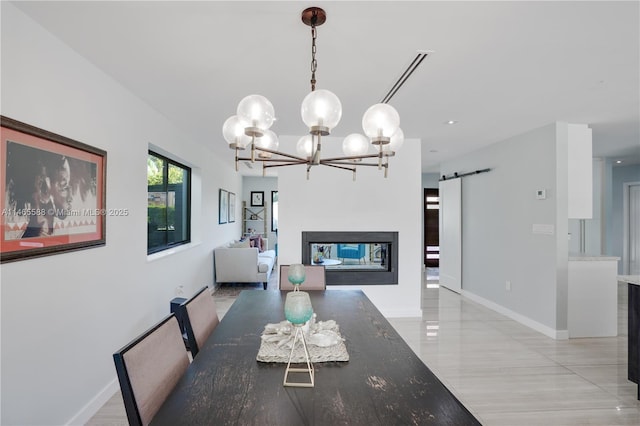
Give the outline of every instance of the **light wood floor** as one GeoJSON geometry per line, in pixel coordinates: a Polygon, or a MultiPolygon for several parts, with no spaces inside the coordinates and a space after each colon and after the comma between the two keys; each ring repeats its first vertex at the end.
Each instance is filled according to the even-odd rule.
{"type": "MultiPolygon", "coordinates": [[[[627,380],[626,284],[619,284],[619,336],[610,338],[570,339],[562,341],[554,340],[437,285],[437,280],[427,280],[425,275],[423,298],[423,318],[398,318],[389,320],[405,340],[425,363],[474,415],[486,426],[519,425],[535,426],[590,425],[640,425],[640,402],[636,400],[637,386],[627,380]]],[[[126,416],[119,391],[90,421],[87,425],[127,425],[126,416]]],[[[217,301],[221,317],[233,302],[233,298],[223,298],[217,301]]],[[[277,288],[277,280],[273,276],[269,288],[277,288]]]]}

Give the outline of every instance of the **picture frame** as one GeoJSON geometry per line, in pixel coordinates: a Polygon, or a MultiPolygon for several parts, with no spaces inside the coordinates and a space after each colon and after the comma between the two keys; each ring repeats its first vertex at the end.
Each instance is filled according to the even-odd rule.
{"type": "Polygon", "coordinates": [[[278,229],[278,221],[279,213],[278,204],[279,206],[278,199],[278,191],[271,191],[271,231],[277,233],[278,229]]]}
{"type": "Polygon", "coordinates": [[[258,218],[257,214],[251,214],[250,216],[250,220],[258,220],[258,218]]]}
{"type": "Polygon", "coordinates": [[[0,244],[0,263],[10,262],[98,247],[106,245],[106,216],[129,216],[128,208],[106,208],[106,151],[5,116],[0,116],[0,125],[2,161],[0,165],[0,188],[4,189],[0,200],[1,221],[0,244]]]}
{"type": "Polygon", "coordinates": [[[224,224],[228,223],[228,191],[223,189],[219,189],[219,224],[224,224]]]}
{"type": "Polygon", "coordinates": [[[236,200],[236,196],[235,193],[229,192],[228,215],[228,223],[234,223],[235,221],[236,200]]]}
{"type": "Polygon", "coordinates": [[[254,207],[263,207],[264,205],[264,192],[262,191],[251,191],[251,206],[254,207]]]}

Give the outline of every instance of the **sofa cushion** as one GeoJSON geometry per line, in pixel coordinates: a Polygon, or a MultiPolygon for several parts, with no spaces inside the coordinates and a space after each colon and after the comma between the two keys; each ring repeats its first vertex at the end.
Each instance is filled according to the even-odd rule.
{"type": "Polygon", "coordinates": [[[255,247],[258,248],[259,252],[261,253],[265,251],[267,247],[266,243],[266,239],[263,239],[261,235],[256,235],[258,236],[250,236],[249,238],[251,246],[251,247],[255,247]]]}
{"type": "Polygon", "coordinates": [[[261,259],[269,259],[272,264],[275,262],[276,254],[275,255],[275,250],[267,250],[263,252],[258,254],[259,261],[261,259]]]}
{"type": "Polygon", "coordinates": [[[230,243],[230,248],[247,248],[251,247],[250,242],[249,240],[246,240],[242,241],[234,242],[230,243]]]}

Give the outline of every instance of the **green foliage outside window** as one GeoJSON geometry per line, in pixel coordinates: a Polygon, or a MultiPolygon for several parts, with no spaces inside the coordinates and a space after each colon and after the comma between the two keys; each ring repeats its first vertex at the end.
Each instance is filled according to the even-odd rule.
{"type": "MultiPolygon", "coordinates": [[[[150,154],[148,157],[147,164],[148,186],[163,185],[163,160],[150,154]]],[[[180,184],[184,182],[184,170],[177,167],[169,167],[168,172],[169,177],[168,182],[170,184],[180,184]]]]}

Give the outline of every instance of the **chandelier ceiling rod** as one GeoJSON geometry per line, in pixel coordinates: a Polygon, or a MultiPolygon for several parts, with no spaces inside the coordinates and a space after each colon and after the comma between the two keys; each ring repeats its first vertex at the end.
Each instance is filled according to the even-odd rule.
{"type": "Polygon", "coordinates": [[[425,57],[426,53],[420,53],[381,102],[370,107],[365,113],[362,119],[363,130],[366,136],[354,133],[347,136],[343,142],[344,156],[323,159],[321,155],[322,149],[322,136],[327,136],[340,121],[342,113],[342,108],[339,98],[330,91],[323,89],[316,90],[316,74],[317,68],[316,51],[317,27],[325,23],[327,15],[323,9],[316,7],[311,7],[304,10],[301,16],[303,23],[311,28],[312,37],[311,60],[311,91],[303,100],[301,110],[302,119],[309,129],[309,134],[299,139],[296,149],[297,155],[284,153],[278,150],[279,141],[276,135],[270,128],[276,118],[273,106],[269,100],[260,95],[251,95],[242,99],[237,108],[237,114],[227,119],[223,126],[223,135],[230,148],[235,151],[235,167],[237,172],[239,161],[262,162],[264,175],[267,168],[301,165],[306,165],[308,180],[310,171],[316,164],[351,171],[355,181],[357,166],[369,166],[384,170],[384,178],[388,176],[389,160],[401,146],[404,141],[404,135],[399,126],[400,120],[399,114],[388,102],[425,57]],[[249,157],[242,157],[238,154],[249,147],[251,153],[249,157]],[[362,160],[378,158],[376,163],[363,162],[362,160]],[[377,153],[368,153],[370,146],[375,149],[377,153]]]}

